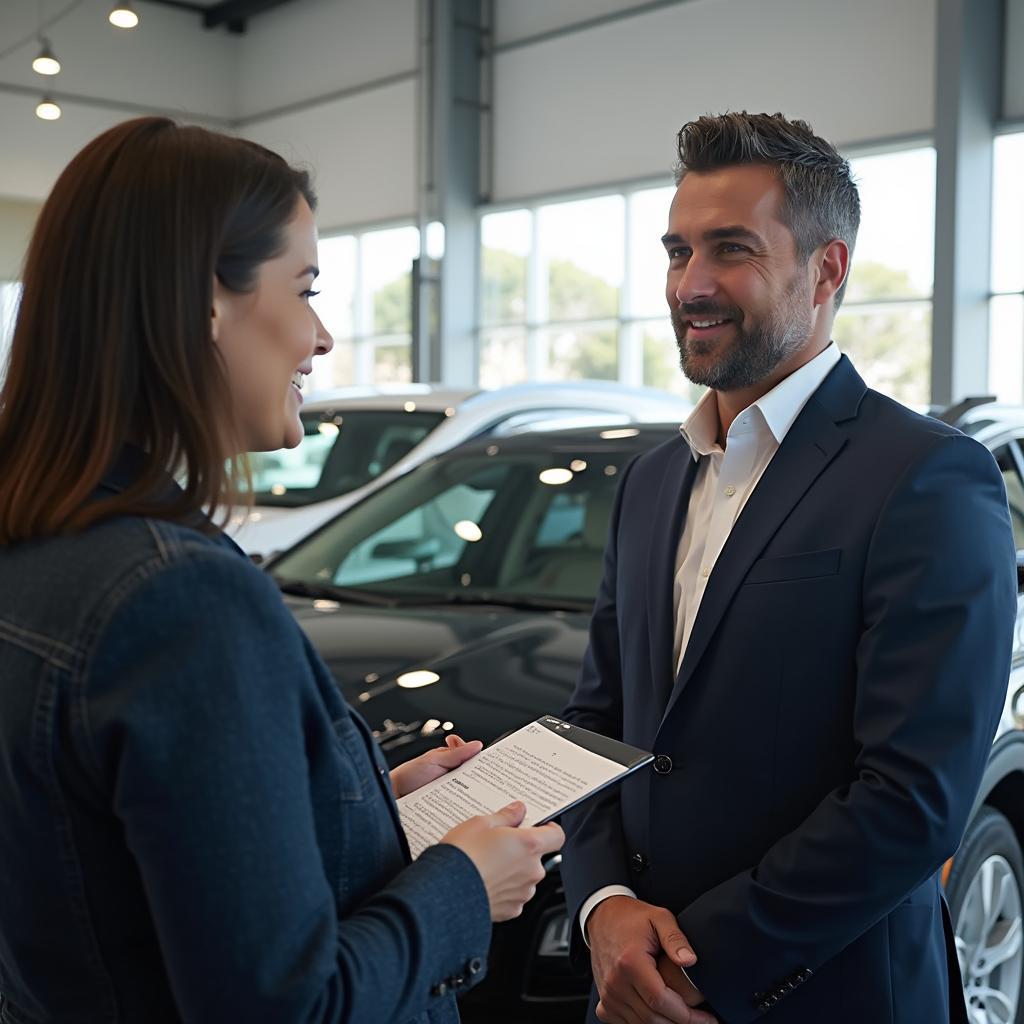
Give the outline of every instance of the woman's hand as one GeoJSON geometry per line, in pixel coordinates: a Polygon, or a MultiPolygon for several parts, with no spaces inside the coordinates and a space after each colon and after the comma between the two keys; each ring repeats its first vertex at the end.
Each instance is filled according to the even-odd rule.
{"type": "Polygon", "coordinates": [[[484,744],[478,740],[466,742],[456,735],[451,734],[446,737],[446,746],[431,750],[396,767],[390,773],[391,784],[396,799],[405,796],[452,770],[480,752],[484,744]]]}

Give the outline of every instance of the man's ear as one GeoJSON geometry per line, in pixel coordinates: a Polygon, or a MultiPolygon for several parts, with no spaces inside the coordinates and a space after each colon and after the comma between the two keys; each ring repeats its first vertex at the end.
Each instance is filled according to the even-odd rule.
{"type": "Polygon", "coordinates": [[[814,306],[824,305],[833,298],[845,281],[849,271],[849,260],[850,254],[848,245],[840,239],[833,239],[824,246],[818,261],[818,275],[814,290],[814,306]]]}

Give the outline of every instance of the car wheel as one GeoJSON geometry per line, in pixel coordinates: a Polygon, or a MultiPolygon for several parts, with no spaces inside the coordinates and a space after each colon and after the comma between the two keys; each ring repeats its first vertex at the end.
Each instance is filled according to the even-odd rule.
{"type": "Polygon", "coordinates": [[[1014,830],[1004,815],[989,807],[982,807],[970,823],[949,875],[946,892],[954,928],[956,946],[970,1024],[1024,1024],[1024,1015],[1021,1011],[1022,982],[1024,978],[1024,936],[1022,932],[1022,895],[1024,891],[1024,860],[1014,830]]]}

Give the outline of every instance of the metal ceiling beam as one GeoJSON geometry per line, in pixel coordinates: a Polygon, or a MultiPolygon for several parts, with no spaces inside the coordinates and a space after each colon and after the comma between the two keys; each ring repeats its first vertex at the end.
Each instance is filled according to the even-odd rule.
{"type": "Polygon", "coordinates": [[[146,0],[146,2],[188,11],[200,15],[204,28],[215,29],[223,26],[233,33],[241,33],[245,31],[247,21],[251,18],[287,3],[292,0],[223,0],[210,6],[206,6],[186,0],[146,0]]]}

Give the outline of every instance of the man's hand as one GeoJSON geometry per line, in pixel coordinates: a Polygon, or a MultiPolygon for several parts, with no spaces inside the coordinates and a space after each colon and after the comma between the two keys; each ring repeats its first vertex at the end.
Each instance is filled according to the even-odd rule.
{"type": "MultiPolygon", "coordinates": [[[[625,896],[612,896],[598,904],[586,922],[593,971],[600,1000],[597,1009],[598,1019],[609,1024],[717,1024],[713,1015],[690,1006],[680,990],[686,981],[679,968],[692,966],[697,960],[674,915],[668,910],[625,896]],[[678,976],[670,986],[659,971],[658,960],[662,955],[678,976]]],[[[690,985],[690,999],[701,1001],[700,994],[690,985]]]]}
{"type": "Polygon", "coordinates": [[[392,789],[396,798],[410,794],[429,782],[433,781],[477,754],[484,747],[480,740],[465,742],[453,733],[446,737],[446,746],[431,750],[396,767],[390,773],[392,789]]]}
{"type": "Polygon", "coordinates": [[[657,963],[658,971],[668,987],[679,994],[690,1008],[697,1006],[704,1002],[704,998],[702,994],[693,984],[683,970],[672,961],[666,954],[662,953],[658,958],[657,963]]]}

